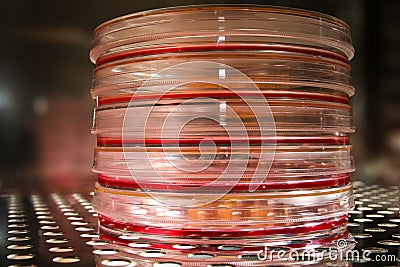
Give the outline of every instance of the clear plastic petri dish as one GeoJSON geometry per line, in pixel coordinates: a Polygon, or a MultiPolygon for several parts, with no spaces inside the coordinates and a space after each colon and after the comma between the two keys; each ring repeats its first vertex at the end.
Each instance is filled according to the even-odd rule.
{"type": "Polygon", "coordinates": [[[225,183],[240,178],[250,178],[259,172],[259,168],[263,168],[263,180],[274,177],[299,177],[342,174],[354,171],[354,163],[351,145],[311,146],[276,146],[270,149],[257,146],[251,147],[239,145],[238,146],[202,147],[201,152],[198,147],[188,146],[140,147],[136,146],[123,148],[119,147],[100,147],[95,150],[95,157],[93,171],[101,174],[110,175],[133,176],[136,181],[149,180],[156,182],[175,182],[181,180],[197,180],[212,181],[219,178],[232,175],[232,179],[224,178],[225,183]],[[265,153],[273,153],[268,157],[270,161],[265,161],[265,153]]]}
{"type": "Polygon", "coordinates": [[[334,221],[341,217],[346,218],[348,211],[354,207],[351,185],[346,185],[341,187],[310,190],[298,190],[270,192],[238,192],[227,194],[212,203],[199,206],[172,206],[156,199],[167,199],[179,201],[184,201],[189,198],[203,204],[203,199],[210,198],[210,194],[200,193],[194,194],[188,191],[182,192],[158,192],[155,198],[143,191],[122,190],[103,187],[97,183],[95,199],[95,209],[103,216],[114,222],[116,228],[134,231],[157,234],[158,229],[170,229],[169,235],[176,234],[182,236],[196,233],[202,236],[223,236],[225,230],[232,234],[237,232],[237,236],[246,235],[256,236],[263,235],[283,234],[285,230],[292,229],[293,233],[310,230],[306,224],[310,222],[325,222],[334,221]],[[224,230],[219,233],[215,233],[218,230],[224,230]],[[115,223],[121,222],[120,227],[115,223]],[[255,228],[261,230],[254,232],[255,228]],[[154,227],[154,231],[149,229],[154,227]]]}
{"type": "MultiPolygon", "coordinates": [[[[167,54],[162,56],[143,57],[122,60],[98,66],[94,73],[92,96],[103,96],[107,94],[130,91],[135,94],[139,89],[142,95],[147,91],[152,94],[157,94],[157,88],[162,89],[165,84],[193,83],[200,80],[212,82],[224,79],[224,83],[228,84],[230,88],[237,90],[246,90],[247,77],[261,88],[283,90],[290,87],[293,91],[315,87],[320,87],[327,91],[334,90],[350,95],[354,95],[354,89],[351,85],[350,66],[340,61],[323,59],[313,56],[306,56],[293,53],[278,53],[274,51],[248,52],[239,50],[234,53],[224,53],[217,51],[186,53],[181,52],[176,55],[167,54]],[[185,63],[190,62],[211,62],[221,64],[215,68],[202,64],[191,64],[189,69],[185,63]],[[220,76],[223,69],[223,77],[220,76]],[[216,71],[217,67],[220,71],[216,71]],[[242,73],[246,75],[244,78],[242,73]]],[[[192,90],[196,89],[204,94],[208,91],[207,85],[198,86],[194,85],[192,90]]],[[[186,91],[191,88],[188,84],[186,91]]]]}
{"type": "Polygon", "coordinates": [[[333,17],[315,12],[285,8],[247,5],[204,5],[198,6],[177,7],[141,12],[117,18],[104,23],[95,29],[94,36],[93,48],[90,54],[92,62],[102,63],[118,58],[139,54],[159,53],[163,50],[170,51],[177,47],[189,47],[193,49],[211,50],[224,49],[235,49],[239,46],[251,49],[252,45],[268,44],[272,47],[276,46],[280,49],[306,51],[311,54],[321,54],[327,57],[336,57],[345,60],[351,59],[354,53],[354,49],[351,45],[350,28],[346,23],[333,17]]]}
{"type": "Polygon", "coordinates": [[[164,105],[146,106],[135,100],[136,107],[97,110],[92,132],[97,134],[118,133],[123,129],[126,136],[135,139],[135,133],[137,138],[153,138],[157,136],[165,138],[174,138],[179,134],[183,139],[185,135],[196,136],[226,136],[230,134],[237,136],[254,136],[266,133],[273,135],[276,131],[281,132],[297,131],[302,132],[308,131],[313,132],[318,131],[350,133],[354,131],[351,108],[347,105],[325,105],[321,103],[306,103],[299,101],[290,103],[278,102],[276,106],[269,105],[270,112],[266,112],[259,116],[254,115],[254,110],[264,110],[264,102],[256,100],[245,103],[238,101],[217,101],[200,98],[186,103],[175,105],[164,105]]]}
{"type": "MultiPolygon", "coordinates": [[[[105,187],[120,189],[143,190],[148,192],[151,191],[163,191],[176,190],[177,192],[191,188],[193,192],[197,188],[208,184],[216,180],[209,177],[192,177],[189,179],[180,179],[177,177],[169,182],[168,183],[150,180],[137,182],[132,176],[110,175],[98,174],[98,183],[105,187]]],[[[349,183],[350,179],[349,173],[337,175],[306,176],[278,177],[269,177],[263,180],[255,190],[260,191],[307,189],[318,189],[330,187],[336,187],[343,186],[349,183]]],[[[247,177],[243,177],[232,186],[231,191],[234,192],[243,192],[248,191],[252,183],[253,182],[249,174],[247,177]]],[[[213,185],[214,191],[220,191],[225,189],[226,184],[221,182],[213,185]]]]}

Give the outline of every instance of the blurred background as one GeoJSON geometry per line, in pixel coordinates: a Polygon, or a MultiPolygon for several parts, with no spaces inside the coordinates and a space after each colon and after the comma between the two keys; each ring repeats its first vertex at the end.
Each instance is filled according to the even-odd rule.
{"type": "Polygon", "coordinates": [[[400,175],[400,36],[399,32],[400,24],[400,1],[392,0],[371,1],[359,0],[313,1],[309,0],[283,1],[170,1],[134,1],[130,0],[104,1],[85,0],[55,1],[47,0],[31,1],[14,0],[3,3],[0,9],[0,146],[0,188],[10,188],[21,185],[26,188],[48,188],[66,190],[92,188],[95,178],[91,171],[95,139],[90,133],[94,103],[89,94],[93,67],[87,56],[91,47],[92,31],[98,24],[115,17],[142,10],[169,6],[212,3],[247,3],[277,5],[302,8],[322,12],[341,18],[351,25],[356,55],[352,62],[354,82],[357,92],[352,101],[357,132],[352,136],[357,164],[357,171],[352,178],[373,182],[398,184],[400,175]]]}

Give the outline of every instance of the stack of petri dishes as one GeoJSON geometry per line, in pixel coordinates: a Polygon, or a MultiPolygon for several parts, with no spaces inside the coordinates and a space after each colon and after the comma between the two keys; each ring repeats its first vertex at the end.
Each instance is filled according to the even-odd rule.
{"type": "Polygon", "coordinates": [[[93,132],[98,137],[93,170],[98,174],[95,196],[95,207],[99,215],[100,238],[107,241],[112,251],[118,250],[120,259],[114,259],[113,253],[98,254],[96,259],[99,266],[270,266],[280,264],[324,266],[351,266],[330,254],[350,250],[353,243],[347,232],[347,216],[353,205],[352,187],[348,178],[354,167],[349,135],[354,129],[349,98],[354,94],[348,61],[354,56],[349,26],[336,18],[318,13],[294,9],[247,5],[206,5],[159,9],[132,14],[106,22],[95,29],[91,59],[96,65],[91,93],[96,100],[93,132]],[[303,254],[312,248],[313,254],[303,254]]]}

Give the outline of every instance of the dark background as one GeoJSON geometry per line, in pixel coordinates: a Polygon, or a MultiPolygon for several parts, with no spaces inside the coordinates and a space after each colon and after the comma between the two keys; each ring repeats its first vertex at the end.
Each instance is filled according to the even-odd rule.
{"type": "Polygon", "coordinates": [[[92,31],[99,24],[114,17],[147,9],[178,5],[216,3],[254,3],[303,8],[330,14],[342,19],[351,25],[356,55],[352,62],[354,82],[357,91],[352,101],[357,132],[353,138],[358,169],[353,178],[384,183],[398,183],[400,175],[400,48],[400,1],[365,1],[361,0],[323,1],[318,0],[274,1],[137,1],[130,0],[100,1],[89,0],[73,1],[29,1],[14,0],[3,2],[0,11],[0,167],[0,185],[7,188],[19,183],[29,187],[51,186],[66,189],[93,185],[94,177],[90,170],[93,156],[94,137],[90,135],[93,103],[89,95],[93,66],[89,61],[88,54],[91,47],[92,31]]]}

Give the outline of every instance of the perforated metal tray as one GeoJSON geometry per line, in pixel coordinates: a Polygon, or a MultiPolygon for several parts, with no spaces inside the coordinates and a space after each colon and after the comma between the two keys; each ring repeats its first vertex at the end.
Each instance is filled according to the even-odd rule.
{"type": "MultiPolygon", "coordinates": [[[[25,194],[17,190],[11,192],[3,193],[0,198],[0,266],[69,266],[74,267],[83,266],[87,267],[95,266],[95,259],[92,245],[96,245],[97,231],[97,215],[92,206],[92,193],[83,193],[61,194],[56,193],[36,194],[25,194]]],[[[361,266],[375,267],[382,266],[400,266],[399,260],[400,254],[400,241],[399,190],[398,186],[388,186],[368,185],[362,182],[356,181],[354,185],[356,204],[355,210],[351,212],[348,225],[350,231],[357,242],[356,248],[360,253],[368,252],[368,259],[361,259],[352,265],[356,267],[361,266]]],[[[96,254],[108,254],[108,266],[118,266],[118,250],[103,250],[97,246],[96,254]]]]}

